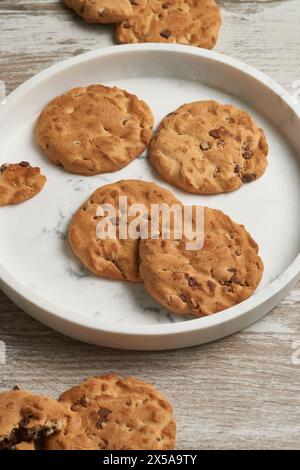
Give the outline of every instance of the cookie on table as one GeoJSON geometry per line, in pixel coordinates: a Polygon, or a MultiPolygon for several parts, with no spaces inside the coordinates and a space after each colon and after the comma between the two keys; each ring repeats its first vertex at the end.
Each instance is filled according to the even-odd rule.
{"type": "Polygon", "coordinates": [[[65,428],[69,415],[67,408],[61,403],[45,396],[34,395],[27,391],[21,390],[13,390],[8,392],[0,393],[0,450],[33,450],[40,447],[44,438],[59,432],[65,428]]]}
{"type": "Polygon", "coordinates": [[[92,23],[99,23],[103,24],[114,23],[119,23],[129,18],[133,12],[130,0],[64,0],[66,5],[73,10],[87,22],[92,23]]]}
{"type": "Polygon", "coordinates": [[[32,167],[28,162],[23,161],[17,164],[3,164],[0,168],[0,207],[3,206],[13,204],[18,204],[32,198],[41,191],[46,181],[46,177],[42,175],[40,169],[36,167],[32,167]]]}
{"type": "Polygon", "coordinates": [[[267,167],[268,145],[263,130],[259,128],[249,114],[231,105],[224,105],[214,101],[201,101],[184,105],[163,119],[155,136],[152,140],[149,151],[150,162],[166,181],[189,192],[199,194],[210,194],[228,192],[238,189],[245,183],[249,183],[262,176],[267,167]]]}
{"type": "Polygon", "coordinates": [[[132,2],[133,8],[133,16],[117,26],[117,40],[122,43],[154,42],[187,44],[203,48],[212,49],[216,43],[222,20],[219,8],[214,0],[204,0],[200,1],[190,0],[135,0],[132,2]]]}
{"type": "Polygon", "coordinates": [[[100,85],[92,85],[85,88],[75,88],[50,102],[40,115],[36,125],[36,139],[38,144],[53,163],[62,166],[66,171],[83,175],[93,175],[116,171],[127,165],[144,152],[151,139],[154,120],[152,112],[146,103],[140,100],[136,96],[115,87],[112,88],[100,85]]]}
{"type": "Polygon", "coordinates": [[[239,303],[250,297],[259,284],[263,274],[263,264],[258,254],[258,245],[242,225],[238,225],[222,212],[216,209],[204,208],[204,244],[202,249],[196,250],[187,250],[187,238],[165,240],[161,239],[141,240],[140,245],[140,273],[147,291],[164,307],[170,311],[181,315],[192,314],[199,317],[213,314],[226,309],[239,303]]]}
{"type": "MultiPolygon", "coordinates": [[[[119,280],[126,280],[134,282],[140,282],[139,269],[139,239],[134,240],[130,238],[124,239],[119,238],[120,211],[119,196],[127,197],[128,205],[137,204],[144,204],[150,214],[150,204],[160,204],[164,203],[170,206],[181,203],[169,191],[151,182],[146,182],[139,180],[124,180],[116,183],[105,185],[96,190],[74,215],[69,228],[69,242],[75,254],[90,271],[99,276],[119,280]],[[98,207],[104,204],[111,204],[116,210],[117,219],[111,221],[116,227],[116,239],[98,239],[97,234],[97,228],[103,217],[96,216],[98,207]]],[[[128,216],[127,227],[134,217],[128,216]]],[[[104,218],[109,215],[105,213],[104,218]]]]}
{"type": "Polygon", "coordinates": [[[122,379],[114,374],[91,378],[63,393],[58,401],[68,407],[72,417],[65,432],[47,439],[46,449],[51,450],[170,450],[175,449],[176,429],[171,406],[163,395],[151,385],[131,377],[122,379]]]}

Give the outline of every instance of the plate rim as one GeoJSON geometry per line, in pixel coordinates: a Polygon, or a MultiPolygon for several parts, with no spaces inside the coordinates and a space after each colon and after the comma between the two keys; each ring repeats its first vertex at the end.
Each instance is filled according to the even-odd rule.
{"type": "MultiPolygon", "coordinates": [[[[155,337],[200,331],[227,324],[244,316],[252,310],[258,308],[282,292],[286,287],[300,278],[300,252],[285,270],[266,287],[243,302],[214,315],[180,322],[153,325],[145,323],[141,324],[134,323],[124,324],[111,323],[107,322],[103,325],[97,325],[97,319],[76,314],[70,309],[59,307],[35,293],[14,278],[0,261],[0,286],[4,291],[8,291],[21,298],[23,303],[30,304],[35,308],[46,311],[54,320],[62,321],[74,326],[93,330],[98,332],[128,336],[155,337]],[[64,312],[70,313],[64,316],[64,312]]],[[[300,106],[282,86],[262,72],[251,66],[241,61],[214,51],[176,44],[167,44],[147,43],[145,44],[129,44],[100,48],[66,59],[43,70],[26,81],[15,89],[5,100],[5,104],[0,111],[0,117],[27,91],[43,80],[50,77],[60,71],[82,62],[97,58],[121,53],[141,51],[154,51],[178,52],[200,57],[208,58],[224,65],[233,67],[255,79],[267,87],[283,100],[300,120],[300,106]]],[[[32,313],[29,307],[28,313],[43,322],[43,317],[32,313]]]]}

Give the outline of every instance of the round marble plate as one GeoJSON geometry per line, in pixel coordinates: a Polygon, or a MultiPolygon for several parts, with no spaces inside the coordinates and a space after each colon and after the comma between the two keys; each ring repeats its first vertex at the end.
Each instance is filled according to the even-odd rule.
{"type": "Polygon", "coordinates": [[[18,206],[0,208],[0,269],[1,287],[13,301],[32,316],[49,326],[65,334],[84,341],[117,348],[142,349],[166,349],[186,347],[214,340],[237,331],[260,318],[275,306],[299,277],[300,269],[300,126],[299,109],[290,96],[279,86],[259,72],[240,62],[213,52],[186,46],[150,44],[116,46],[87,53],[54,66],[25,83],[9,96],[5,104],[0,106],[0,148],[1,162],[15,162],[26,160],[41,167],[48,180],[44,189],[37,197],[18,206]],[[198,203],[221,209],[246,226],[260,245],[265,268],[264,278],[256,293],[248,300],[234,307],[207,318],[195,319],[177,317],[165,311],[148,296],[141,285],[103,280],[89,274],[74,257],[66,240],[67,227],[74,211],[98,186],[125,178],[138,178],[155,181],[171,190],[186,203],[198,203]],[[162,117],[183,103],[204,99],[213,99],[237,105],[251,112],[265,131],[270,145],[269,168],[263,177],[233,193],[214,196],[200,196],[190,195],[172,188],[153,173],[144,155],[119,172],[93,177],[85,177],[69,174],[49,162],[35,145],[33,134],[34,125],[39,112],[48,101],[72,87],[89,85],[93,83],[116,85],[136,94],[150,104],[154,112],[157,125],[162,117]]]}

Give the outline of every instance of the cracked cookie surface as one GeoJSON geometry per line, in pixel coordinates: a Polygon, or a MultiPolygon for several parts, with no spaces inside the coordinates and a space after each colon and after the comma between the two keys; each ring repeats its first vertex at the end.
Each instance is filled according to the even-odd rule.
{"type": "Polygon", "coordinates": [[[64,0],[66,6],[73,10],[86,21],[90,23],[99,23],[103,24],[114,23],[119,23],[129,18],[133,13],[130,0],[64,0]]]}
{"type": "Polygon", "coordinates": [[[63,167],[66,171],[87,176],[116,171],[122,168],[143,153],[151,140],[154,121],[152,112],[146,103],[140,100],[134,95],[122,90],[99,85],[92,85],[85,88],[76,88],[51,101],[42,112],[36,124],[36,140],[38,144],[52,162],[63,167]]]}
{"type": "Polygon", "coordinates": [[[249,114],[231,105],[223,105],[215,101],[210,100],[186,104],[164,118],[150,144],[149,155],[150,162],[166,181],[191,193],[204,194],[210,194],[228,192],[238,189],[245,183],[250,183],[259,177],[265,172],[267,165],[268,146],[263,130],[259,128],[249,114]]]}
{"type": "Polygon", "coordinates": [[[190,44],[196,46],[209,49],[213,48],[217,40],[222,20],[219,8],[214,0],[204,0],[200,1],[192,0],[135,0],[132,2],[133,8],[133,16],[117,26],[117,40],[121,43],[154,42],[190,44]]]}
{"type": "MultiPolygon", "coordinates": [[[[101,187],[93,193],[87,201],[78,209],[71,222],[69,229],[69,242],[75,254],[90,271],[99,276],[119,280],[128,280],[134,282],[140,282],[139,269],[139,239],[119,239],[119,233],[120,217],[122,217],[119,201],[120,196],[127,197],[128,206],[135,204],[142,204],[146,207],[149,215],[151,204],[166,204],[170,206],[181,203],[169,191],[151,182],[146,182],[139,180],[124,180],[101,187]],[[116,228],[116,238],[101,239],[97,237],[97,227],[103,218],[96,215],[98,207],[104,204],[109,204],[116,209],[116,219],[110,218],[111,222],[116,228]]],[[[127,215],[126,227],[135,217],[127,215]]],[[[107,217],[107,213],[102,217],[107,217]]]]}
{"type": "Polygon", "coordinates": [[[63,393],[58,401],[68,407],[72,417],[65,432],[49,438],[45,447],[50,450],[149,450],[166,450],[175,448],[176,428],[172,413],[172,408],[164,396],[151,385],[131,377],[121,379],[114,374],[91,378],[63,393]]]}
{"type": "Polygon", "coordinates": [[[42,175],[39,168],[35,167],[31,167],[29,163],[24,161],[17,164],[3,164],[0,168],[0,207],[3,206],[13,204],[18,204],[32,198],[41,191],[46,181],[46,177],[42,175]]]}
{"type": "Polygon", "coordinates": [[[241,302],[250,297],[259,284],[263,274],[263,264],[258,254],[258,245],[242,225],[238,225],[222,212],[216,209],[204,208],[204,244],[202,249],[196,250],[186,250],[186,238],[166,240],[140,240],[140,273],[147,291],[164,307],[170,311],[181,315],[190,314],[198,316],[210,315],[226,309],[241,302]]]}
{"type": "Polygon", "coordinates": [[[44,438],[60,431],[66,426],[69,415],[67,408],[62,404],[48,397],[35,395],[23,390],[12,390],[12,391],[0,393],[0,450],[32,450],[40,447],[44,438]]]}

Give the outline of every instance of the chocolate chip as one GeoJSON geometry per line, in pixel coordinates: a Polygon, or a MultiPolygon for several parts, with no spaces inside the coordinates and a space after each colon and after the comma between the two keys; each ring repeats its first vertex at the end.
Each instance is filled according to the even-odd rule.
{"type": "Polygon", "coordinates": [[[240,171],[240,167],[237,163],[234,168],[234,172],[238,174],[240,171]]]}
{"type": "Polygon", "coordinates": [[[75,402],[71,405],[71,410],[74,411],[78,411],[79,407],[81,406],[86,408],[88,404],[88,401],[85,395],[82,395],[79,400],[75,402]]]}
{"type": "Polygon", "coordinates": [[[170,30],[168,29],[166,29],[160,32],[161,37],[168,39],[171,35],[172,34],[170,30]]]}
{"type": "Polygon", "coordinates": [[[36,418],[34,415],[31,414],[26,416],[21,420],[20,419],[19,426],[21,428],[25,428],[30,422],[32,420],[36,418]]]}
{"type": "Polygon", "coordinates": [[[227,287],[231,286],[231,281],[229,280],[227,281],[219,281],[220,285],[225,286],[229,286],[227,287]]]}
{"type": "Polygon", "coordinates": [[[256,174],[247,174],[243,175],[242,181],[245,183],[249,183],[255,180],[256,178],[256,174]]]}
{"type": "Polygon", "coordinates": [[[215,283],[209,280],[207,281],[207,285],[210,291],[214,292],[216,288],[216,287],[215,283]]]}
{"type": "Polygon", "coordinates": [[[88,401],[85,395],[84,395],[82,396],[81,396],[79,400],[79,404],[83,407],[87,407],[88,403],[88,401]]]}
{"type": "Polygon", "coordinates": [[[0,168],[0,172],[1,174],[7,169],[8,165],[6,164],[2,164],[0,168]]]}
{"type": "Polygon", "coordinates": [[[195,278],[191,277],[189,277],[188,281],[188,285],[191,287],[197,286],[197,280],[195,278]]]}
{"type": "Polygon", "coordinates": [[[165,9],[169,8],[170,4],[166,2],[167,3],[163,3],[162,6],[162,8],[165,9]]]}
{"type": "Polygon", "coordinates": [[[130,0],[130,3],[135,6],[139,5],[139,0],[130,0]]]}
{"type": "Polygon", "coordinates": [[[99,419],[98,420],[96,423],[96,427],[101,430],[103,423],[106,423],[108,419],[108,417],[112,412],[112,411],[106,408],[100,408],[98,412],[99,419]]]}
{"type": "Polygon", "coordinates": [[[180,294],[179,296],[182,301],[186,303],[187,303],[187,298],[184,294],[180,294]]]}
{"type": "Polygon", "coordinates": [[[127,22],[123,24],[123,28],[126,29],[128,29],[132,26],[127,22]]]}
{"type": "Polygon", "coordinates": [[[19,166],[23,167],[27,167],[30,166],[29,162],[23,161],[19,163],[19,166]]]}
{"type": "Polygon", "coordinates": [[[251,151],[247,150],[242,153],[242,157],[247,160],[251,158],[253,155],[253,153],[251,151]]]}
{"type": "Polygon", "coordinates": [[[201,142],[200,144],[200,148],[203,150],[207,150],[211,148],[211,144],[208,142],[201,142]]]}
{"type": "Polygon", "coordinates": [[[20,387],[17,385],[16,384],[13,388],[14,391],[20,390],[20,387]]]}
{"type": "Polygon", "coordinates": [[[209,133],[210,136],[216,139],[220,138],[221,134],[220,133],[220,129],[212,129],[214,130],[210,130],[209,133]]]}

